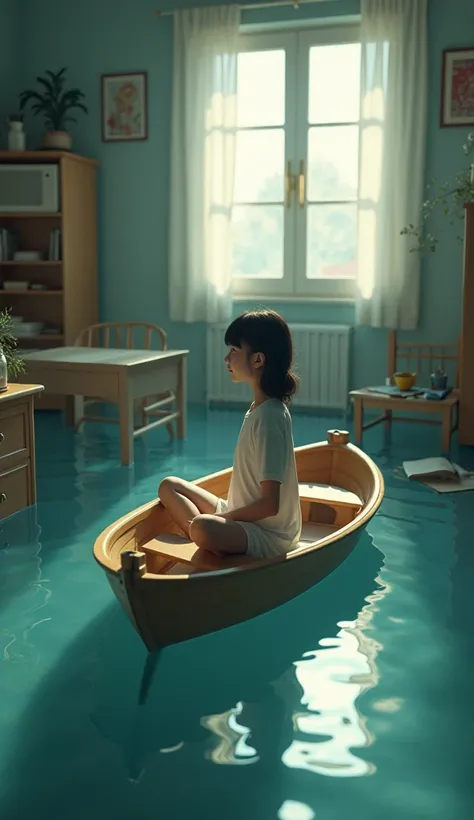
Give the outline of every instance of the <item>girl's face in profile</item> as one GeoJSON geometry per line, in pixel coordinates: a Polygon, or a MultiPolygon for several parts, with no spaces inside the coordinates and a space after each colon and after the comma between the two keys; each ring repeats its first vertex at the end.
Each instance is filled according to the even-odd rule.
{"type": "Polygon", "coordinates": [[[251,382],[255,381],[258,371],[261,367],[263,362],[262,354],[255,353],[251,353],[249,346],[244,343],[239,347],[235,346],[231,346],[227,355],[224,360],[231,375],[233,382],[251,382]]]}

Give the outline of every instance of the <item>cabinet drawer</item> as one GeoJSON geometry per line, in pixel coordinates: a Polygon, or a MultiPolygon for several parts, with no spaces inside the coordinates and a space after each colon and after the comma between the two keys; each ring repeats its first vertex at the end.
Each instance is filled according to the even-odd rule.
{"type": "Polygon", "coordinates": [[[11,407],[0,414],[0,466],[3,458],[14,455],[25,458],[28,454],[28,445],[27,404],[22,404],[11,407]]]}
{"type": "Polygon", "coordinates": [[[0,474],[0,520],[30,505],[31,501],[31,483],[30,478],[31,465],[29,460],[22,464],[1,473],[0,474]]]}

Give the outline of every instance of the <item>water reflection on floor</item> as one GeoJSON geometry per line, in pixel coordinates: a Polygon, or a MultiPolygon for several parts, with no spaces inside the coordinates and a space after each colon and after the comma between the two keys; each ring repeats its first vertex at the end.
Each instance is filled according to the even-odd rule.
{"type": "MultiPolygon", "coordinates": [[[[170,444],[162,429],[137,442],[135,468],[119,467],[116,430],[90,427],[84,436],[74,436],[53,414],[38,416],[37,431],[39,504],[37,508],[13,517],[0,526],[0,621],[2,656],[0,679],[0,816],[13,820],[128,818],[220,818],[258,820],[380,820],[464,820],[472,816],[469,774],[472,746],[473,620],[471,608],[473,493],[442,496],[405,480],[396,469],[403,458],[438,454],[438,431],[415,425],[399,425],[390,444],[378,429],[368,433],[364,444],[384,472],[387,497],[353,554],[326,580],[287,605],[250,622],[163,651],[146,705],[138,705],[138,691],[147,653],[115,601],[90,552],[94,538],[106,524],[152,497],[161,478],[170,472],[192,478],[229,465],[242,413],[193,409],[190,414],[189,437],[183,444],[170,444]]],[[[294,414],[295,439],[298,445],[322,438],[340,421],[294,414]]],[[[459,455],[466,467],[474,466],[472,452],[459,455]]]]}

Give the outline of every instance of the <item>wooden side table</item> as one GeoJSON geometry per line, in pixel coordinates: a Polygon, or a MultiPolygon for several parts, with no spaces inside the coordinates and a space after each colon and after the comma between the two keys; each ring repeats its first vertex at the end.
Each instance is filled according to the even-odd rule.
{"type": "Polygon", "coordinates": [[[354,403],[354,432],[355,444],[362,441],[363,431],[377,424],[384,422],[387,429],[391,426],[392,421],[403,421],[423,423],[440,424],[442,429],[441,450],[449,454],[452,432],[457,426],[457,417],[454,421],[454,416],[459,404],[459,390],[454,390],[444,399],[440,401],[426,399],[422,397],[405,399],[376,393],[367,389],[352,390],[349,395],[354,403]],[[382,415],[364,424],[364,412],[366,408],[378,409],[382,411],[382,415]],[[418,417],[402,416],[398,417],[393,414],[399,411],[420,414],[438,415],[442,419],[426,419],[418,417]]]}
{"type": "Polygon", "coordinates": [[[0,393],[0,520],[5,518],[36,502],[35,440],[34,427],[34,396],[44,389],[42,385],[34,384],[10,384],[6,392],[0,393]]]}

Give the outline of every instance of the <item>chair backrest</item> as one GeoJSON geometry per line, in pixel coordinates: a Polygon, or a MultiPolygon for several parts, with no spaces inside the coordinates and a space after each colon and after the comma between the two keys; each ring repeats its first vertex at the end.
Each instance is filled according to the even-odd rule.
{"type": "Polygon", "coordinates": [[[417,373],[417,380],[420,385],[429,385],[429,375],[438,368],[442,368],[447,374],[452,385],[454,380],[456,388],[459,384],[460,338],[457,343],[437,345],[432,344],[407,342],[397,342],[397,332],[391,330],[388,341],[388,375],[392,378],[394,373],[400,370],[404,370],[417,373]]]}
{"type": "Polygon", "coordinates": [[[165,331],[160,327],[154,324],[138,322],[111,322],[91,325],[82,330],[74,344],[78,346],[137,349],[167,349],[167,336],[165,331]]]}

